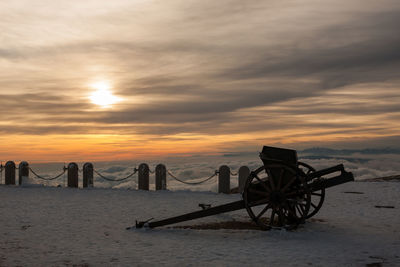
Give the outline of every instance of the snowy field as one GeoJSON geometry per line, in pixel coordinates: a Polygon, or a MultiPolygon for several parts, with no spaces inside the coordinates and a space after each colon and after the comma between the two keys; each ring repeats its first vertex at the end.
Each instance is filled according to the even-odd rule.
{"type": "MultiPolygon", "coordinates": [[[[400,266],[400,182],[352,182],[329,189],[322,209],[316,216],[294,232],[275,230],[270,231],[246,230],[200,230],[169,228],[165,227],[151,230],[126,230],[125,228],[134,224],[135,219],[163,218],[199,209],[197,203],[209,203],[215,205],[240,199],[240,195],[226,195],[209,192],[196,192],[184,190],[158,192],[123,189],[75,189],[37,186],[27,187],[8,186],[0,185],[0,266],[157,266],[161,265],[202,266],[400,266]],[[375,208],[376,205],[391,206],[396,208],[375,208]],[[349,191],[356,191],[364,194],[344,193],[349,191]]],[[[249,220],[246,211],[242,210],[180,224],[186,225],[220,221],[249,220]]]]}

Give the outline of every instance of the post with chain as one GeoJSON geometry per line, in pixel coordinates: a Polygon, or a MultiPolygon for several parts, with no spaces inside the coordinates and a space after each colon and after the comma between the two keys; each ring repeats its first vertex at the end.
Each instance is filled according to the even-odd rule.
{"type": "Polygon", "coordinates": [[[93,187],[94,186],[93,175],[94,170],[93,165],[93,164],[88,162],[83,165],[83,188],[89,187],[93,187]]]}
{"type": "Polygon", "coordinates": [[[166,166],[162,164],[158,164],[156,167],[155,172],[156,176],[155,183],[155,189],[158,190],[165,190],[167,189],[166,178],[166,166]]]}
{"type": "Polygon", "coordinates": [[[239,168],[238,175],[238,185],[239,193],[243,193],[244,187],[247,179],[250,173],[250,169],[246,166],[242,166],[239,168]]]}
{"type": "Polygon", "coordinates": [[[222,166],[220,166],[218,174],[218,193],[224,193],[229,194],[230,192],[230,169],[228,166],[224,165],[222,166]]]}
{"type": "Polygon", "coordinates": [[[145,163],[143,163],[139,165],[138,172],[138,189],[141,190],[149,190],[149,166],[145,163]]]}
{"type": "Polygon", "coordinates": [[[20,186],[23,182],[28,182],[29,176],[29,163],[25,161],[21,161],[19,165],[19,184],[20,186]]]}
{"type": "Polygon", "coordinates": [[[5,165],[5,184],[8,185],[15,185],[16,167],[15,163],[12,161],[8,161],[5,165]]]}
{"type": "Polygon", "coordinates": [[[78,186],[78,170],[79,172],[78,166],[76,163],[72,162],[73,163],[69,163],[68,168],[68,187],[73,187],[77,188],[78,186]]]}

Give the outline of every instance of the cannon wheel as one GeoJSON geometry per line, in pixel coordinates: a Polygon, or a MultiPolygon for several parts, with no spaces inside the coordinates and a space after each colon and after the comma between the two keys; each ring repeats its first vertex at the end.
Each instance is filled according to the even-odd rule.
{"type": "MultiPolygon", "coordinates": [[[[318,191],[312,192],[311,193],[311,204],[309,212],[307,216],[306,215],[306,219],[310,218],[316,214],[320,209],[321,208],[324,201],[325,195],[325,190],[324,188],[318,191]]],[[[302,162],[298,162],[298,164],[299,168],[303,169],[304,173],[309,174],[315,172],[315,169],[311,166],[307,164],[302,162]]]]}
{"type": "Polygon", "coordinates": [[[311,200],[311,193],[307,187],[306,176],[300,169],[294,168],[282,163],[278,162],[265,165],[250,173],[249,177],[247,178],[243,194],[243,198],[247,212],[255,223],[265,230],[269,230],[273,228],[284,228],[289,230],[294,229],[301,223],[304,223],[310,208],[311,200]]]}

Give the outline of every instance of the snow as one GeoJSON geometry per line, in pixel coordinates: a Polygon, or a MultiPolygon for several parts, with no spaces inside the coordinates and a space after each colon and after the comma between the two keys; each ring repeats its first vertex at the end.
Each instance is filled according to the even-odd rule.
{"type": "MultiPolygon", "coordinates": [[[[24,187],[0,185],[0,266],[105,266],[160,265],[257,266],[363,266],[374,263],[381,263],[385,266],[400,266],[400,212],[400,182],[352,182],[328,189],[325,202],[320,212],[297,230],[290,232],[283,230],[262,231],[254,230],[199,230],[164,227],[153,229],[143,229],[127,230],[125,228],[134,224],[136,219],[143,220],[151,218],[160,219],[192,211],[199,210],[198,203],[209,203],[214,206],[240,199],[240,195],[227,195],[210,192],[176,191],[142,191],[123,189],[107,189],[103,188],[77,189],[58,187],[24,187]],[[394,209],[376,208],[375,205],[394,206],[394,209]],[[364,194],[345,193],[357,191],[364,194]]],[[[233,212],[182,223],[179,225],[189,225],[210,222],[239,220],[244,221],[249,220],[245,210],[233,212]]]]}

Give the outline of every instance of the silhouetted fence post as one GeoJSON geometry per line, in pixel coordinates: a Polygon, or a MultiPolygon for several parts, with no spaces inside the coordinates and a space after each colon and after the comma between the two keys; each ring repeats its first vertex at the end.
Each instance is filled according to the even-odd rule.
{"type": "Polygon", "coordinates": [[[250,169],[246,166],[242,166],[239,168],[238,175],[238,187],[239,193],[243,193],[244,187],[247,179],[250,173],[250,169]]]}
{"type": "Polygon", "coordinates": [[[79,172],[78,166],[76,163],[72,162],[73,163],[69,163],[68,168],[68,187],[73,187],[77,188],[78,186],[78,170],[79,172]]]}
{"type": "Polygon", "coordinates": [[[230,192],[230,169],[228,166],[224,165],[220,167],[219,170],[218,175],[219,173],[218,180],[218,193],[224,193],[229,194],[230,192]]]}
{"type": "Polygon", "coordinates": [[[165,165],[161,164],[158,164],[156,167],[155,172],[156,176],[155,183],[155,189],[158,190],[165,190],[167,189],[166,178],[166,169],[165,165]]]}
{"type": "Polygon", "coordinates": [[[149,190],[149,166],[145,163],[143,163],[139,165],[138,172],[138,189],[141,190],[149,190]]]}
{"type": "Polygon", "coordinates": [[[93,187],[94,186],[93,175],[94,170],[93,165],[92,163],[88,163],[88,162],[83,165],[83,188],[89,187],[93,187]]]}
{"type": "Polygon", "coordinates": [[[19,185],[21,185],[23,180],[27,181],[29,177],[29,163],[25,161],[21,161],[19,165],[19,185]]]}
{"type": "Polygon", "coordinates": [[[15,163],[12,161],[8,161],[5,165],[5,184],[8,185],[15,185],[16,167],[15,163]]]}

